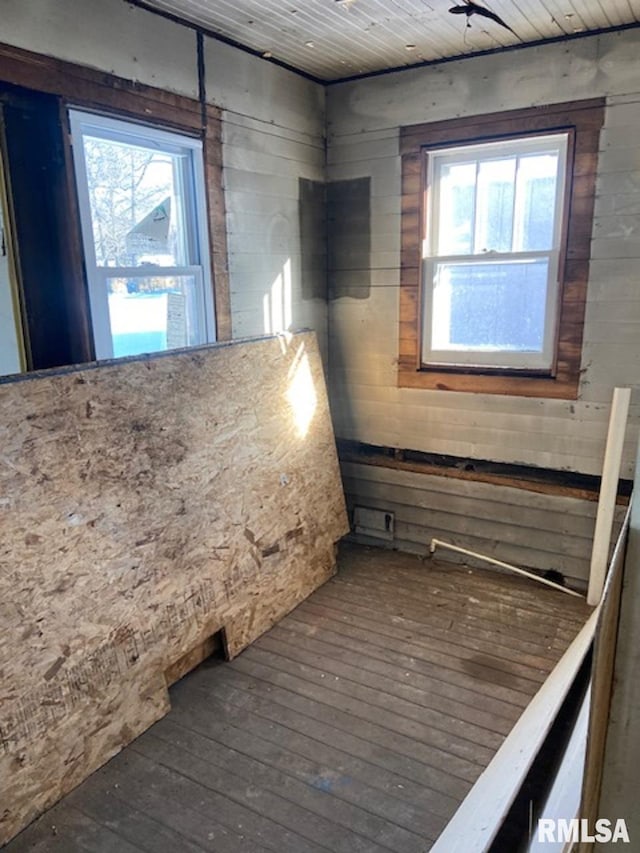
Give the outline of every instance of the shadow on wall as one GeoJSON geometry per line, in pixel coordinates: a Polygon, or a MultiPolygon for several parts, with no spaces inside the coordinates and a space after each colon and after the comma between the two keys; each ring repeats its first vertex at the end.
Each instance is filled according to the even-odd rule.
{"type": "MultiPolygon", "coordinates": [[[[298,184],[297,219],[298,231],[296,235],[292,211],[283,209],[271,215],[265,255],[261,255],[259,279],[266,283],[258,298],[262,301],[255,306],[261,315],[247,311],[244,319],[238,318],[236,334],[242,336],[260,331],[266,334],[274,334],[307,325],[316,329],[322,351],[327,311],[331,312],[331,303],[342,298],[364,300],[369,299],[371,288],[371,179],[367,177],[329,183],[299,178],[298,184]]],[[[329,328],[329,345],[325,363],[330,375],[332,367],[342,364],[340,338],[332,336],[329,328]]],[[[342,423],[351,424],[351,418],[345,409],[346,401],[339,402],[342,423]]]]}
{"type": "Polygon", "coordinates": [[[371,285],[372,250],[371,227],[371,177],[348,180],[327,183],[327,284],[329,304],[329,396],[334,425],[339,424],[340,437],[349,437],[355,429],[353,411],[347,396],[337,397],[336,388],[344,384],[340,371],[345,362],[342,341],[332,322],[333,312],[340,311],[341,300],[366,300],[370,297],[371,285]]]}
{"type": "Polygon", "coordinates": [[[327,262],[329,299],[333,300],[345,297],[357,299],[368,299],[370,295],[371,281],[371,178],[364,178],[332,182],[327,185],[327,262]]]}
{"type": "Polygon", "coordinates": [[[302,288],[302,299],[307,300],[318,300],[327,301],[327,195],[326,184],[322,182],[299,178],[299,194],[298,211],[300,239],[302,288]]]}

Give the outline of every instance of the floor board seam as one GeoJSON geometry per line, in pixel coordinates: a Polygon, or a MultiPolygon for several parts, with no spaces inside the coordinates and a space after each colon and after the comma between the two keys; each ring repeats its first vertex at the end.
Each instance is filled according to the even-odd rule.
{"type": "MultiPolygon", "coordinates": [[[[424,832],[404,825],[393,819],[380,814],[341,796],[333,791],[324,792],[314,787],[294,773],[290,773],[276,766],[268,763],[248,753],[229,746],[217,738],[209,734],[181,723],[176,720],[171,720],[175,725],[185,730],[193,732],[245,757],[262,764],[266,767],[274,770],[306,786],[312,790],[341,801],[358,810],[379,820],[420,837],[424,836],[424,832]]],[[[386,797],[404,805],[402,800],[398,799],[391,794],[385,793],[386,797]]],[[[292,750],[284,750],[301,758],[306,757],[292,750]]],[[[242,732],[241,728],[228,723],[228,725],[242,732]]],[[[438,817],[435,813],[429,812],[434,818],[438,817]]],[[[435,841],[435,835],[428,838],[435,841]]],[[[343,826],[343,823],[336,823],[337,826],[343,826]]],[[[252,733],[252,737],[260,738],[252,733]]],[[[265,739],[264,743],[271,743],[265,739]]],[[[322,817],[321,813],[314,812],[322,817]]]]}
{"type": "MultiPolygon", "coordinates": [[[[401,779],[412,784],[420,786],[425,791],[439,794],[441,796],[456,799],[450,795],[445,794],[422,781],[417,780],[407,776],[403,776],[397,771],[388,770],[383,764],[376,764],[370,759],[365,759],[358,755],[347,751],[346,749],[335,747],[331,747],[354,759],[368,763],[375,767],[397,776],[401,779]]],[[[315,741],[325,746],[325,741],[320,740],[305,732],[301,732],[282,722],[278,722],[282,727],[315,741]]],[[[412,758],[411,760],[423,767],[436,770],[443,775],[447,775],[443,771],[425,764],[419,759],[412,758]]],[[[352,739],[360,741],[368,746],[372,746],[372,742],[353,734],[345,733],[352,739]]],[[[265,715],[258,709],[253,709],[252,713],[269,722],[273,722],[270,717],[265,715]]],[[[401,759],[405,757],[403,753],[398,753],[389,747],[384,747],[386,751],[401,759]]],[[[313,722],[317,722],[314,718],[296,710],[297,715],[313,722]]],[[[344,734],[344,730],[337,728],[330,723],[325,722],[322,724],[344,734]]],[[[209,692],[200,688],[195,688],[209,695],[209,692]]],[[[269,701],[275,704],[279,704],[273,700],[269,699],[263,701],[269,701]]],[[[467,783],[466,780],[461,780],[471,788],[471,783],[467,783]]]]}
{"type": "MultiPolygon", "coordinates": [[[[248,800],[239,799],[221,791],[215,786],[206,784],[202,781],[193,777],[160,759],[155,759],[156,763],[198,785],[206,790],[213,791],[236,804],[262,818],[266,817],[264,813],[252,807],[248,800]]],[[[315,838],[292,829],[284,823],[270,815],[267,819],[293,835],[298,835],[312,844],[327,850],[331,853],[335,853],[334,849],[327,847],[315,838]]],[[[280,793],[269,791],[272,795],[287,803],[291,803],[299,809],[331,823],[328,818],[311,810],[292,799],[285,797],[280,793]]],[[[365,841],[371,841],[371,839],[351,829],[350,832],[365,841]]],[[[398,853],[394,849],[382,844],[377,844],[391,853],[398,853]]],[[[342,824],[334,823],[335,826],[341,829],[346,829],[342,824]]],[[[226,768],[215,765],[221,770],[228,772],[226,768]]],[[[136,749],[135,751],[148,758],[144,753],[136,749]]],[[[135,742],[129,746],[135,749],[135,742]]],[[[243,781],[241,776],[237,777],[243,781]]]]}

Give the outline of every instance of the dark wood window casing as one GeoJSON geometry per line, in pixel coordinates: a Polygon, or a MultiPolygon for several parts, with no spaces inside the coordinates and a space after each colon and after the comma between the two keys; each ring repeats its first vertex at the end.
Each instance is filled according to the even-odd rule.
{"type": "Polygon", "coordinates": [[[402,232],[398,386],[404,387],[567,399],[576,399],[578,392],[595,194],[599,137],[604,118],[604,99],[599,98],[404,127],[401,131],[402,182],[402,232]],[[425,231],[426,203],[426,162],[428,149],[531,136],[551,132],[567,132],[569,136],[568,163],[559,276],[559,301],[555,369],[549,374],[521,371],[503,371],[487,368],[428,368],[421,363],[422,269],[421,247],[425,231]]]}
{"type": "MultiPolygon", "coordinates": [[[[37,270],[28,254],[39,251],[38,239],[26,229],[17,234],[18,272],[25,310],[23,320],[30,350],[26,358],[30,370],[93,360],[93,346],[69,133],[67,108],[74,107],[200,137],[203,142],[208,222],[217,340],[231,339],[231,325],[222,170],[221,114],[219,108],[198,100],[11,46],[0,44],[0,93],[18,86],[27,98],[31,91],[35,104],[40,97],[49,105],[51,131],[56,135],[53,158],[57,166],[56,185],[43,181],[33,199],[39,201],[55,188],[60,230],[58,253],[62,258],[55,271],[44,262],[46,246],[41,248],[42,262],[37,270]],[[24,270],[20,270],[22,254],[24,270]]],[[[21,212],[25,198],[12,200],[17,214],[21,212]]]]}

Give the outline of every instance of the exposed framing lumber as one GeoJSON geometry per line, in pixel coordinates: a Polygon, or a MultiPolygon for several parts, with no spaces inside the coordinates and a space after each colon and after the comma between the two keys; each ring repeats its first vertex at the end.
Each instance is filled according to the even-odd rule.
{"type": "MultiPolygon", "coordinates": [[[[627,511],[611,562],[602,597],[601,613],[595,636],[588,732],[580,811],[580,817],[588,819],[590,827],[599,816],[598,809],[613,680],[621,599],[625,551],[631,515],[631,505],[627,511]]],[[[581,843],[578,853],[588,853],[592,846],[587,843],[581,843]]]]}
{"type": "MultiPolygon", "coordinates": [[[[379,446],[346,439],[337,439],[340,461],[442,477],[509,487],[541,494],[573,498],[594,502],[598,500],[600,485],[600,477],[550,469],[545,469],[428,453],[412,450],[379,446]]],[[[628,506],[633,481],[624,479],[618,482],[617,505],[628,506]]]]}
{"type": "MultiPolygon", "coordinates": [[[[624,819],[631,842],[630,847],[636,847],[640,832],[640,814],[637,801],[638,768],[640,764],[640,683],[638,676],[640,665],[640,504],[634,499],[630,514],[628,535],[625,554],[615,652],[614,652],[611,693],[606,722],[606,742],[601,765],[601,781],[597,805],[597,818],[624,819]]],[[[640,486],[640,457],[636,459],[635,483],[640,486]]],[[[598,844],[594,849],[599,852],[609,846],[598,844]]]]}
{"type": "Polygon", "coordinates": [[[631,393],[631,388],[615,388],[613,396],[607,440],[592,552],[587,600],[590,605],[595,606],[599,601],[603,591],[614,517],[616,499],[631,393]]]}

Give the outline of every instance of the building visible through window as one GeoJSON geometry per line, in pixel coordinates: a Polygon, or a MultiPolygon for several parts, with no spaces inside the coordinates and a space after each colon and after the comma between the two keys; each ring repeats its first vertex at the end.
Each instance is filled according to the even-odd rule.
{"type": "Polygon", "coordinates": [[[98,358],[116,357],[196,345],[214,340],[213,306],[209,272],[201,143],[197,140],[154,128],[71,110],[70,115],[83,241],[96,353],[98,358]]]}

